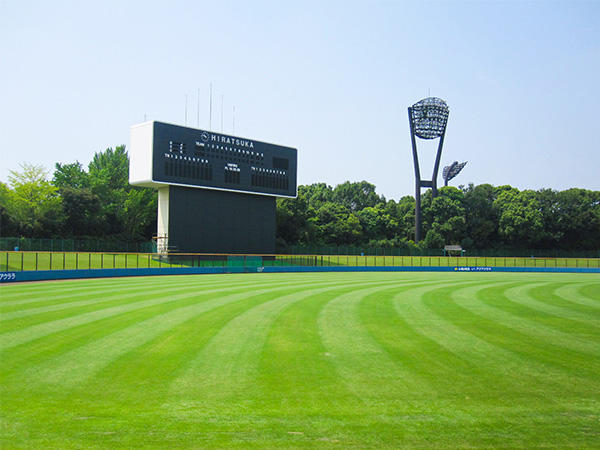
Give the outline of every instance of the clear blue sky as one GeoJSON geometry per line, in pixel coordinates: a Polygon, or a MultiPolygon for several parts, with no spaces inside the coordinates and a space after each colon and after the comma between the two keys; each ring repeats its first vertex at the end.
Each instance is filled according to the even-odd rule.
{"type": "MultiPolygon", "coordinates": [[[[470,162],[452,184],[482,183],[509,184],[524,189],[583,187],[600,191],[600,156],[598,138],[600,127],[600,2],[360,2],[214,1],[210,2],[146,1],[64,2],[0,0],[0,180],[7,182],[8,169],[17,169],[20,162],[40,164],[53,171],[54,162],[88,162],[95,152],[129,142],[129,126],[150,119],[184,124],[186,93],[188,97],[188,125],[197,126],[197,95],[200,88],[199,128],[209,128],[209,83],[213,83],[212,130],[221,131],[221,95],[223,99],[224,133],[232,133],[232,110],[235,105],[235,135],[296,147],[299,151],[299,183],[325,182],[334,185],[347,180],[372,182],[388,199],[414,193],[414,178],[406,107],[431,94],[445,99],[451,109],[441,166],[458,159],[470,162]]],[[[424,147],[422,172],[431,171],[433,149],[424,147]]]]}

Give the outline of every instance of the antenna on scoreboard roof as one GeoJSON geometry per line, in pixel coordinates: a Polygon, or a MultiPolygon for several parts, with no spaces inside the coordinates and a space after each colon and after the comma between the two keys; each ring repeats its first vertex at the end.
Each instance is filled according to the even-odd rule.
{"type": "Polygon", "coordinates": [[[188,94],[185,94],[185,124],[187,127],[187,122],[188,104],[188,94]]]}
{"type": "Polygon", "coordinates": [[[209,131],[212,131],[212,81],[210,84],[209,104],[209,131]]]}

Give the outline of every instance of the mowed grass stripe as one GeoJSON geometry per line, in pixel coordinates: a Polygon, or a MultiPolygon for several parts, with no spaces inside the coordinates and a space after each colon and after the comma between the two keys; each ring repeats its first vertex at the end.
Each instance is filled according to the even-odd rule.
{"type": "Polygon", "coordinates": [[[442,319],[472,336],[504,350],[524,360],[536,362],[544,367],[549,371],[553,369],[564,376],[584,377],[597,382],[600,390],[600,380],[597,375],[600,371],[600,361],[583,352],[562,348],[507,327],[503,326],[494,320],[475,313],[458,305],[448,291],[443,301],[430,293],[423,297],[423,303],[429,310],[442,319]],[[576,372],[573,367],[577,367],[576,372]]]}
{"type": "MultiPolygon", "coordinates": [[[[169,288],[142,294],[138,291],[120,296],[118,292],[106,303],[98,302],[78,308],[70,308],[15,320],[3,324],[0,336],[0,350],[32,340],[57,331],[61,331],[66,328],[87,323],[109,316],[124,313],[135,309],[148,307],[158,303],[172,302],[198,295],[195,288],[183,287],[185,288],[169,288]]],[[[204,290],[202,295],[210,297],[233,289],[221,286],[220,288],[204,290]]],[[[244,292],[247,287],[238,287],[237,291],[244,292]]]]}
{"type": "MultiPolygon", "coordinates": [[[[375,283],[359,280],[353,280],[340,287],[337,282],[327,287],[320,287],[313,282],[307,283],[304,289],[293,294],[277,298],[259,305],[234,318],[223,327],[189,365],[188,370],[173,382],[171,391],[176,398],[185,397],[200,398],[205,408],[221,408],[222,400],[245,396],[252,397],[256,391],[256,381],[259,371],[258,367],[265,342],[273,323],[283,311],[297,303],[312,299],[328,299],[336,296],[340,293],[375,283]]],[[[299,274],[303,279],[307,278],[305,274],[299,274]]]]}
{"type": "MultiPolygon", "coordinates": [[[[172,292],[166,296],[156,290],[151,294],[146,293],[136,295],[131,297],[132,303],[126,303],[122,302],[116,306],[98,308],[91,311],[72,315],[66,317],[44,322],[24,328],[6,332],[0,336],[0,351],[4,349],[36,339],[52,333],[61,331],[67,328],[77,326],[107,317],[124,313],[133,310],[167,302],[175,302],[179,300],[188,298],[194,295],[196,287],[191,288],[182,289],[183,294],[172,295],[172,292]]],[[[219,289],[207,290],[203,290],[208,295],[225,291],[229,289],[225,283],[219,289]]],[[[243,292],[248,287],[242,286],[237,290],[243,292]]],[[[265,280],[265,285],[273,285],[266,280],[265,280]]]]}
{"type": "MultiPolygon", "coordinates": [[[[75,303],[82,301],[81,299],[88,300],[97,298],[101,298],[108,292],[116,290],[121,293],[126,293],[130,291],[138,292],[141,289],[149,291],[160,288],[164,289],[199,286],[205,289],[211,289],[225,286],[223,280],[219,281],[209,282],[207,280],[193,279],[188,279],[182,280],[181,277],[156,277],[152,278],[144,277],[144,282],[138,283],[133,283],[126,279],[122,279],[121,284],[115,284],[111,283],[104,286],[98,286],[94,283],[94,288],[90,289],[88,286],[84,285],[77,289],[62,290],[54,296],[45,295],[41,300],[35,297],[17,301],[7,302],[3,301],[0,305],[0,312],[5,313],[24,311],[31,309],[49,307],[62,304],[75,303]],[[162,281],[161,278],[167,278],[162,281]]],[[[243,282],[240,280],[233,283],[227,283],[226,286],[251,286],[257,284],[247,281],[243,282]]]]}
{"type": "Polygon", "coordinates": [[[545,283],[534,283],[530,284],[525,284],[512,288],[507,294],[513,301],[517,301],[523,305],[541,312],[571,321],[578,324],[590,327],[597,328],[600,326],[597,320],[597,313],[590,312],[584,313],[565,305],[558,306],[558,305],[546,302],[543,298],[532,295],[531,292],[543,285],[545,283]]]}
{"type": "MultiPolygon", "coordinates": [[[[26,364],[30,366],[53,357],[58,354],[80,347],[91,342],[157,315],[172,311],[179,308],[199,303],[234,293],[247,293],[247,288],[243,287],[238,289],[203,290],[201,294],[190,292],[175,297],[171,296],[162,301],[155,301],[142,307],[119,311],[95,320],[60,328],[36,338],[4,350],[0,354],[0,358],[9,362],[3,366],[3,372],[5,376],[26,364]]],[[[271,289],[287,283],[269,283],[271,289]]],[[[141,299],[148,299],[148,295],[141,295],[141,299]]],[[[162,294],[155,294],[154,296],[161,298],[162,294]]]]}
{"type": "Polygon", "coordinates": [[[362,401],[358,399],[336,369],[335,356],[322,341],[322,327],[349,328],[353,325],[345,322],[342,317],[336,317],[335,323],[326,323],[320,319],[322,311],[333,303],[342,302],[346,303],[369,294],[374,295],[386,289],[390,289],[388,282],[339,289],[319,295],[308,297],[285,308],[272,324],[260,358],[260,370],[259,387],[262,391],[260,396],[267,407],[282,408],[290,415],[305,414],[319,414],[321,402],[325,401],[336,409],[344,404],[348,413],[352,411],[345,404],[351,402],[354,407],[359,407],[362,401]]]}
{"type": "Polygon", "coordinates": [[[555,294],[563,298],[569,299],[570,301],[596,309],[600,309],[600,282],[596,285],[579,283],[571,282],[573,283],[565,283],[561,286],[560,286],[555,290],[555,294]],[[596,288],[598,294],[597,299],[593,297],[594,288],[596,288]]]}
{"type": "MultiPolygon", "coordinates": [[[[159,285],[168,283],[167,278],[174,278],[167,276],[155,277],[107,278],[85,279],[57,280],[33,282],[4,284],[0,285],[0,292],[2,295],[3,304],[25,304],[31,302],[42,302],[46,299],[51,299],[57,297],[68,297],[70,293],[87,291],[92,292],[105,289],[111,289],[123,287],[135,287],[139,288],[144,286],[159,285]]],[[[189,283],[192,281],[188,280],[185,282],[189,283]]]]}
{"type": "MultiPolygon", "coordinates": [[[[564,372],[555,369],[550,370],[545,365],[529,360],[526,365],[521,356],[476,335],[454,323],[442,314],[438,314],[427,305],[428,301],[442,308],[446,308],[452,294],[457,295],[461,289],[469,289],[469,285],[462,283],[434,289],[424,289],[407,291],[404,295],[396,300],[395,305],[399,314],[415,332],[432,340],[448,351],[454,354],[456,358],[466,360],[470,365],[478,367],[482,370],[501,375],[501,379],[518,386],[523,376],[527,376],[538,384],[557,383],[563,382],[564,372]],[[557,373],[560,379],[556,380],[557,373]]],[[[508,284],[503,281],[494,283],[481,280],[478,287],[485,288],[497,283],[502,284],[508,284]]],[[[462,320],[463,316],[458,315],[457,320],[462,320]]],[[[477,327],[479,322],[475,322],[472,326],[477,327]]],[[[502,401],[501,397],[496,401],[502,401]]]]}
{"type": "Polygon", "coordinates": [[[124,352],[120,353],[101,369],[88,383],[84,383],[82,390],[102,391],[102,386],[108,385],[107,389],[128,404],[128,408],[154,408],[168,401],[167,393],[174,379],[184,372],[208,341],[228,323],[236,317],[267,302],[272,302],[295,292],[298,288],[294,286],[285,286],[267,291],[255,291],[209,309],[185,314],[184,320],[158,332],[151,339],[124,352]],[[128,388],[132,385],[144,386],[143,391],[132,391],[128,388]]]}
{"type": "Polygon", "coordinates": [[[467,309],[476,314],[480,314],[496,322],[505,327],[513,328],[519,332],[548,342],[561,347],[600,356],[600,348],[594,340],[589,340],[590,336],[597,337],[600,333],[596,330],[588,327],[577,322],[542,312],[524,305],[511,299],[511,289],[514,285],[501,287],[492,287],[479,290],[472,295],[454,295],[453,299],[458,305],[467,309]],[[472,298],[476,298],[479,302],[473,302],[472,298]]]}
{"type": "MultiPolygon", "coordinates": [[[[148,298],[175,294],[188,291],[201,286],[201,293],[208,293],[221,292],[225,290],[230,290],[234,287],[240,290],[248,289],[247,285],[234,284],[230,285],[221,283],[220,285],[199,286],[195,284],[190,285],[160,286],[150,289],[151,295],[144,297],[139,295],[139,288],[131,292],[120,290],[109,291],[100,296],[87,300],[81,300],[77,302],[68,301],[60,304],[23,311],[17,311],[3,315],[4,320],[0,321],[0,329],[3,333],[9,331],[34,325],[38,323],[54,321],[81,314],[120,305],[124,302],[132,303],[137,300],[143,300],[148,298]]],[[[255,284],[256,288],[274,284],[267,282],[262,284],[255,284]]]]}
{"type": "Polygon", "coordinates": [[[579,292],[582,295],[590,299],[600,302],[600,283],[588,283],[580,287],[579,292]]]}
{"type": "Polygon", "coordinates": [[[410,404],[418,402],[426,396],[447,396],[455,393],[457,387],[462,387],[468,382],[472,384],[468,389],[476,389],[482,385],[486,387],[490,379],[489,375],[481,365],[473,362],[462,354],[451,351],[427,335],[417,331],[410,323],[414,321],[403,306],[408,294],[411,290],[418,289],[419,295],[437,288],[437,284],[433,286],[414,286],[392,289],[365,297],[360,304],[360,315],[363,325],[380,347],[406,372],[410,372],[410,377],[404,377],[402,382],[407,384],[407,392],[402,398],[410,404]]]}
{"type": "MultiPolygon", "coordinates": [[[[35,383],[44,383],[68,385],[74,385],[91,376],[114,359],[146,343],[162,333],[184,322],[189,318],[223,305],[241,300],[248,296],[247,289],[241,288],[199,296],[194,292],[190,292],[173,297],[169,297],[170,308],[156,310],[155,313],[125,327],[100,336],[96,339],[53,358],[47,359],[42,363],[23,372],[21,376],[34,378],[35,383]],[[173,303],[177,300],[187,299],[189,301],[173,303]],[[90,355],[95,356],[90,362],[90,355]]],[[[277,290],[289,288],[284,282],[282,286],[259,289],[252,291],[258,296],[276,295],[277,290]]]]}
{"type": "Polygon", "coordinates": [[[365,297],[381,292],[387,287],[381,286],[377,288],[363,289],[340,296],[324,305],[319,315],[318,322],[320,336],[328,358],[334,366],[341,382],[367,405],[378,401],[382,398],[392,398],[407,393],[407,387],[412,386],[411,373],[405,370],[384,352],[362,324],[358,306],[365,297]]]}
{"type": "Polygon", "coordinates": [[[544,285],[538,286],[533,288],[528,291],[528,295],[541,302],[581,313],[582,316],[587,316],[598,313],[598,308],[593,306],[585,305],[575,301],[569,300],[557,294],[558,289],[564,286],[564,283],[549,283],[544,285]]]}

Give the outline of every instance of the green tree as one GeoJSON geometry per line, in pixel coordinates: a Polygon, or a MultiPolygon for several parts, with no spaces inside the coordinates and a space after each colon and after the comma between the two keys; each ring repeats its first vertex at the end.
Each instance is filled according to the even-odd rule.
{"type": "Polygon", "coordinates": [[[489,249],[498,246],[499,242],[498,227],[498,217],[497,210],[494,206],[494,202],[496,197],[496,190],[491,184],[484,184],[476,186],[471,184],[463,190],[464,194],[464,199],[463,204],[465,208],[466,231],[465,248],[489,249]]]}
{"type": "Polygon", "coordinates": [[[53,178],[53,184],[60,189],[64,188],[81,189],[89,188],[90,184],[89,174],[84,169],[80,162],[76,161],[75,163],[67,164],[56,163],[53,178]]]}
{"type": "Polygon", "coordinates": [[[583,189],[574,188],[557,193],[557,206],[554,219],[557,227],[561,235],[560,237],[559,246],[568,249],[600,249],[600,192],[596,191],[591,191],[583,189]]]}
{"type": "Polygon", "coordinates": [[[543,219],[539,202],[534,191],[528,190],[519,192],[516,188],[510,189],[502,189],[494,202],[494,206],[498,209],[499,219],[499,232],[506,244],[514,248],[518,248],[531,249],[535,248],[541,239],[543,230],[543,219]]]}
{"type": "Polygon", "coordinates": [[[58,189],[47,180],[47,171],[41,166],[32,165],[27,163],[22,163],[20,171],[9,171],[9,184],[12,189],[6,207],[8,214],[16,225],[19,234],[26,237],[46,237],[59,235],[64,219],[64,215],[61,198],[58,194],[58,189]]]}
{"type": "Polygon", "coordinates": [[[73,237],[89,236],[93,237],[102,236],[106,227],[106,219],[103,213],[100,198],[90,189],[90,177],[79,161],[74,163],[66,164],[56,163],[53,178],[53,183],[59,190],[66,216],[63,229],[64,236],[73,237]]]}
{"type": "Polygon", "coordinates": [[[98,237],[105,235],[106,222],[98,196],[92,193],[90,189],[76,189],[67,186],[59,189],[62,200],[65,217],[63,231],[65,237],[98,237]]]}
{"type": "Polygon", "coordinates": [[[336,203],[326,202],[317,210],[315,218],[311,218],[315,225],[317,242],[332,245],[348,245],[356,243],[360,238],[362,234],[362,230],[359,219],[344,206],[336,203]]]}
{"type": "Polygon", "coordinates": [[[11,215],[10,216],[9,211],[12,207],[8,204],[12,201],[12,192],[5,183],[0,182],[0,236],[7,237],[13,237],[18,235],[18,225],[11,215]]]}
{"type": "Polygon", "coordinates": [[[411,196],[403,196],[397,204],[398,230],[398,236],[402,239],[409,241],[414,241],[415,231],[415,199],[411,196]]]}
{"type": "Polygon", "coordinates": [[[356,212],[368,207],[373,207],[380,203],[385,203],[385,199],[383,196],[379,196],[375,191],[375,186],[365,181],[357,182],[350,182],[348,181],[338,185],[333,189],[333,201],[346,207],[352,212],[356,212]]]}
{"type": "Polygon", "coordinates": [[[562,215],[561,206],[559,200],[558,193],[551,189],[541,189],[536,192],[536,198],[540,206],[540,211],[542,218],[542,230],[540,234],[540,239],[538,244],[540,248],[548,249],[557,248],[563,236],[564,230],[561,229],[560,219],[562,215]]]}
{"type": "Polygon", "coordinates": [[[428,231],[422,243],[418,243],[425,248],[432,249],[442,249],[446,242],[442,234],[441,226],[439,222],[435,222],[432,227],[428,231]]]}
{"type": "Polygon", "coordinates": [[[290,245],[307,243],[308,235],[308,220],[309,216],[308,209],[308,204],[304,195],[299,195],[295,198],[278,198],[276,211],[277,221],[277,237],[282,240],[282,245],[290,245]]]}
{"type": "Polygon", "coordinates": [[[129,240],[150,239],[155,232],[157,201],[157,193],[154,189],[134,187],[129,184],[129,158],[124,146],[117,146],[114,150],[110,147],[103,152],[96,153],[89,165],[90,190],[100,199],[101,208],[107,224],[106,234],[129,240]]]}
{"type": "Polygon", "coordinates": [[[156,231],[157,210],[158,200],[157,193],[155,190],[147,188],[133,188],[127,194],[123,207],[123,219],[126,232],[125,235],[127,239],[140,241],[150,239],[156,231]]]}
{"type": "Polygon", "coordinates": [[[398,220],[393,216],[396,212],[394,208],[387,208],[385,204],[380,203],[373,207],[366,207],[356,213],[361,225],[363,231],[362,235],[362,239],[365,243],[373,240],[380,241],[392,239],[395,237],[398,231],[398,220]]]}
{"type": "Polygon", "coordinates": [[[333,188],[325,183],[315,183],[310,185],[304,185],[298,186],[298,197],[302,197],[307,203],[307,205],[315,210],[319,209],[323,203],[333,201],[333,188]]]}
{"type": "Polygon", "coordinates": [[[463,205],[464,197],[464,193],[460,190],[452,186],[449,186],[440,188],[438,197],[433,197],[429,190],[423,197],[423,217],[424,225],[423,229],[426,238],[424,245],[428,248],[442,248],[444,244],[462,244],[466,236],[466,226],[465,209],[463,205]],[[427,239],[430,230],[433,230],[431,238],[427,239]],[[442,245],[438,245],[441,241],[442,245]],[[434,245],[437,247],[430,247],[434,245]]]}

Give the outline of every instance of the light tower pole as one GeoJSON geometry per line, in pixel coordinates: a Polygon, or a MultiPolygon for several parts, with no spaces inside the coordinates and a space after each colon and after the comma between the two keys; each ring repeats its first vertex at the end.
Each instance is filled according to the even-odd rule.
{"type": "Polygon", "coordinates": [[[433,197],[437,195],[437,180],[443,144],[449,112],[449,108],[444,100],[434,97],[428,97],[416,103],[408,108],[415,176],[415,242],[421,241],[421,188],[432,188],[433,197]],[[421,180],[416,141],[416,137],[428,140],[439,138],[439,142],[431,180],[421,180]]]}

